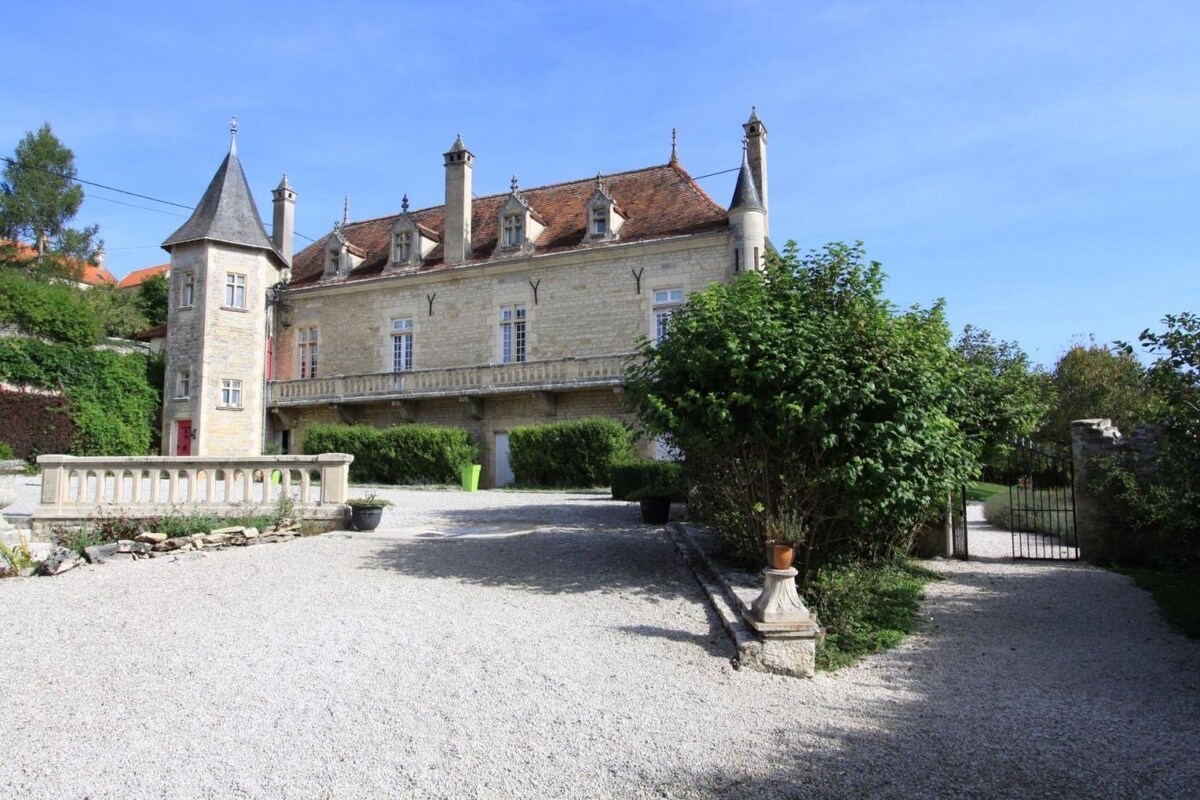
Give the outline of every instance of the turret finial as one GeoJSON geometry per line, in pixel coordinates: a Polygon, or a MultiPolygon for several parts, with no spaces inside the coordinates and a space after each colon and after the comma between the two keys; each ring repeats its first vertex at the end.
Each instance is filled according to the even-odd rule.
{"type": "Polygon", "coordinates": [[[514,173],[511,179],[511,192],[515,195],[518,191],[518,180],[514,173]]]}
{"type": "Polygon", "coordinates": [[[677,139],[677,130],[673,126],[672,130],[671,141],[671,155],[669,164],[678,164],[677,139]]]}
{"type": "Polygon", "coordinates": [[[236,114],[232,116],[230,126],[231,140],[230,149],[231,153],[236,153],[236,137],[238,129],[238,122],[236,114]]]}
{"type": "Polygon", "coordinates": [[[349,220],[349,198],[347,193],[344,198],[344,205],[343,214],[342,225],[348,224],[349,220]]]}
{"type": "Polygon", "coordinates": [[[409,200],[406,193],[402,196],[402,213],[408,214],[409,209],[409,200]]]}

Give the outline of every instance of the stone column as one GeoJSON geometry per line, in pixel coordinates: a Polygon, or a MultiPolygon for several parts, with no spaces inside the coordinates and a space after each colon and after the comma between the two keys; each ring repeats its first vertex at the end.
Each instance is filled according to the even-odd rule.
{"type": "Polygon", "coordinates": [[[1112,424],[1110,419],[1084,419],[1071,422],[1075,517],[1077,541],[1081,558],[1094,563],[1102,563],[1110,557],[1106,543],[1111,541],[1112,534],[1102,513],[1095,492],[1089,488],[1089,483],[1096,475],[1094,459],[1104,455],[1116,455],[1121,436],[1120,431],[1112,424]]]}

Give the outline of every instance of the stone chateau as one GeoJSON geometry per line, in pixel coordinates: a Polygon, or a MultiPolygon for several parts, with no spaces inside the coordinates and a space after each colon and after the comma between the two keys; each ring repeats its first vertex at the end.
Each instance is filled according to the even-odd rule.
{"type": "Polygon", "coordinates": [[[293,255],[295,192],[285,176],[273,193],[273,237],[266,233],[236,153],[236,138],[190,219],[162,244],[170,254],[171,289],[163,427],[164,455],[256,455],[271,447],[298,453],[304,428],[315,422],[364,423],[381,427],[416,422],[465,427],[481,447],[485,486],[510,482],[506,433],[515,426],[600,415],[631,420],[622,399],[623,367],[640,338],[658,338],[670,314],[690,293],[759,265],[768,245],[767,128],[753,110],[744,127],[743,159],[729,209],[713,201],[682,168],[674,150],[666,164],[524,190],[514,177],[508,193],[475,198],[471,188],[475,156],[459,137],[445,155],[444,204],[412,210],[406,196],[395,216],[342,223],[316,243],[293,255]]]}

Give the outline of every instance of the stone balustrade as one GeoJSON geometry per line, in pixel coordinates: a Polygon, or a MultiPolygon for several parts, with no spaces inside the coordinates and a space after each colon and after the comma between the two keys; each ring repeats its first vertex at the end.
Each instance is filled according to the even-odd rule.
{"type": "Polygon", "coordinates": [[[517,391],[545,391],[622,385],[631,353],[616,354],[440,369],[417,370],[408,372],[341,375],[302,380],[276,381],[268,383],[268,405],[274,407],[375,400],[400,400],[412,398],[463,395],[486,395],[517,391]]]}
{"type": "Polygon", "coordinates": [[[348,487],[348,468],[354,456],[337,452],[312,456],[192,457],[84,457],[48,455],[37,458],[42,472],[41,500],[32,517],[34,534],[44,534],[53,526],[73,527],[103,516],[153,517],[174,514],[198,514],[225,516],[271,513],[279,507],[281,497],[289,497],[299,518],[339,522],[344,518],[348,487]]]}

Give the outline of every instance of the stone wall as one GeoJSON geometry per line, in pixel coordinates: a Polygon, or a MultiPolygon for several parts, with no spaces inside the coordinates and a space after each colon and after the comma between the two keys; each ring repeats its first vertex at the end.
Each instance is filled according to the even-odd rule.
{"type": "Polygon", "coordinates": [[[1158,433],[1153,426],[1140,426],[1127,436],[1122,434],[1109,419],[1085,419],[1071,422],[1076,529],[1081,557],[1094,563],[1107,563],[1113,558],[1112,543],[1121,532],[1112,529],[1111,524],[1104,514],[1099,496],[1092,485],[1105,461],[1114,461],[1138,474],[1147,475],[1156,468],[1156,441],[1158,433]]]}

